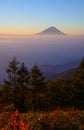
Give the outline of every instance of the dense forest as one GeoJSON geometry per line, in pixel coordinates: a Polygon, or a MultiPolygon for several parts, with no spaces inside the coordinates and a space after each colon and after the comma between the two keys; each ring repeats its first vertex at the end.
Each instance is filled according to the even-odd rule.
{"type": "MultiPolygon", "coordinates": [[[[65,111],[63,110],[69,110],[70,113],[70,110],[75,113],[78,111],[83,111],[84,107],[84,58],[82,58],[82,59],[79,66],[78,66],[77,70],[73,75],[72,79],[59,78],[55,80],[51,81],[46,81],[44,76],[42,72],[40,70],[37,65],[34,65],[29,71],[28,67],[25,66],[24,62],[20,63],[15,56],[9,63],[7,69],[6,68],[7,77],[4,81],[0,88],[0,113],[5,112],[13,112],[16,110],[17,110],[21,113],[26,113],[30,112],[35,113],[45,113],[45,117],[44,118],[45,122],[49,119],[51,118],[46,116],[51,116],[47,114],[46,113],[50,113],[50,115],[52,111],[59,113],[63,114],[61,113],[65,111]],[[77,109],[77,111],[74,110],[77,109]]],[[[56,130],[60,130],[53,126],[52,126],[51,130],[54,130],[56,128],[56,130]]],[[[66,128],[68,129],[61,129],[64,130],[78,130],[76,129],[70,129],[66,128]]],[[[46,130],[48,129],[47,127],[44,129],[43,125],[42,123],[43,130],[46,130]]],[[[39,128],[35,130],[41,130],[41,128],[39,128]]],[[[39,119],[37,117],[37,115],[35,119],[39,119]]],[[[48,124],[49,129],[50,129],[50,128],[48,124]]],[[[63,115],[61,115],[61,116],[65,116],[63,115]]],[[[60,118],[61,117],[57,118],[60,119],[60,118]]]]}
{"type": "Polygon", "coordinates": [[[82,59],[80,64],[78,67],[77,71],[73,76],[72,80],[61,78],[57,79],[53,81],[45,81],[45,79],[42,72],[39,70],[38,66],[34,65],[31,70],[28,70],[28,69],[23,62],[21,63],[14,57],[9,63],[6,71],[7,75],[7,79],[4,79],[4,82],[0,89],[0,111],[7,108],[7,107],[11,109],[12,109],[11,106],[15,106],[14,107],[16,110],[18,108],[20,112],[26,112],[30,110],[35,111],[48,111],[53,110],[57,107],[65,108],[68,107],[75,107],[80,109],[84,109],[84,58],[82,59]]]}

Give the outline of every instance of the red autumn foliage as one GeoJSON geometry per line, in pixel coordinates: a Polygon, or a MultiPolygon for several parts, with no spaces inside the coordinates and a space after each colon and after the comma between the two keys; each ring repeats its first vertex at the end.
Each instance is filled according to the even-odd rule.
{"type": "Polygon", "coordinates": [[[9,114],[10,117],[11,115],[11,119],[9,123],[5,126],[5,130],[8,130],[12,128],[14,130],[32,130],[29,122],[27,123],[26,123],[22,120],[21,120],[19,111],[18,110],[17,108],[16,111],[13,113],[9,114]]]}

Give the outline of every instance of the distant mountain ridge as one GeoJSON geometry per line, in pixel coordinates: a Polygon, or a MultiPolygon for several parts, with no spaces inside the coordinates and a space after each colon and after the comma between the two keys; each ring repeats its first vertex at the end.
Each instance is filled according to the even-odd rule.
{"type": "Polygon", "coordinates": [[[51,72],[51,73],[48,72],[44,73],[44,75],[47,81],[48,80],[54,80],[60,78],[72,79],[73,75],[77,72],[77,68],[73,68],[71,69],[70,69],[60,73],[55,73],[51,72]]]}
{"type": "Polygon", "coordinates": [[[71,70],[70,69],[78,67],[80,63],[80,60],[77,60],[73,61],[69,63],[65,64],[53,65],[38,65],[38,66],[42,72],[56,73],[61,73],[67,70],[71,70]]]}
{"type": "Polygon", "coordinates": [[[62,65],[40,65],[38,66],[40,70],[44,73],[45,79],[49,80],[53,80],[59,78],[63,78],[61,77],[71,79],[74,73],[75,72],[76,72],[78,65],[79,67],[80,61],[81,60],[77,60],[75,61],[74,61],[70,63],[62,65]]]}
{"type": "Polygon", "coordinates": [[[66,34],[62,32],[55,27],[53,26],[50,27],[46,29],[41,32],[37,33],[37,35],[64,35],[66,34]]]}

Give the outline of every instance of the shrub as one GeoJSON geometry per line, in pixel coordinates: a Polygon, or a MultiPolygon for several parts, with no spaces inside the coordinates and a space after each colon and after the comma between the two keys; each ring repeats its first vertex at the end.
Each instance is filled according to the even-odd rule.
{"type": "Polygon", "coordinates": [[[84,112],[83,110],[71,109],[63,110],[58,108],[54,111],[48,112],[35,112],[37,113],[33,112],[23,113],[24,114],[19,113],[19,111],[17,110],[13,113],[7,113],[9,112],[1,113],[0,116],[0,130],[11,130],[13,128],[15,130],[32,130],[30,129],[35,130],[83,130],[84,128],[84,112]]]}

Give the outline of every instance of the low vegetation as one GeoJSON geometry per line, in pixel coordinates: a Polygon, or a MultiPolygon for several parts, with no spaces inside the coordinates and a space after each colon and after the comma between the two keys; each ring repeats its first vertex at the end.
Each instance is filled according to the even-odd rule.
{"type": "Polygon", "coordinates": [[[0,130],[13,130],[11,129],[16,130],[84,130],[84,111],[82,111],[75,109],[70,109],[64,110],[57,108],[57,109],[51,112],[31,112],[25,113],[23,114],[18,112],[18,110],[15,111],[15,113],[1,113],[0,116],[0,130]]]}

